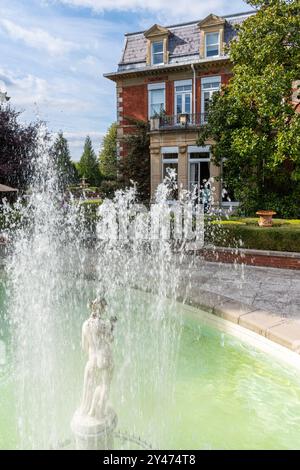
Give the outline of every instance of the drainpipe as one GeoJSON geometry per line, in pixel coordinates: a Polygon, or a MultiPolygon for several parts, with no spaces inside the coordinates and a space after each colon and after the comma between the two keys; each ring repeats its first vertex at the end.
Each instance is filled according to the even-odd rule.
{"type": "Polygon", "coordinates": [[[191,64],[191,66],[193,73],[193,111],[195,115],[196,113],[196,73],[194,64],[191,64]]]}

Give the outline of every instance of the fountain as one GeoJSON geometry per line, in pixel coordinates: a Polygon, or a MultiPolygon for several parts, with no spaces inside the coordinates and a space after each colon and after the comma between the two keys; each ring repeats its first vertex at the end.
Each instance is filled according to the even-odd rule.
{"type": "Polygon", "coordinates": [[[300,423],[295,418],[300,412],[300,382],[294,370],[271,361],[269,357],[228,334],[226,324],[222,333],[206,324],[204,319],[208,314],[176,302],[177,297],[184,299],[190,265],[184,249],[197,236],[199,244],[203,242],[203,212],[199,212],[199,225],[195,229],[182,224],[181,213],[186,221],[193,222],[198,214],[188,193],[178,204],[168,205],[168,196],[174,189],[174,175],[170,174],[165,183],[158,188],[156,202],[149,210],[138,204],[134,187],[116,193],[113,199],[104,201],[99,209],[95,231],[92,238],[81,202],[65,197],[60,191],[59,178],[49,155],[46,131],[41,128],[38,157],[33,161],[30,191],[25,202],[19,199],[12,210],[7,205],[6,214],[11,224],[5,236],[8,240],[4,274],[0,278],[0,448],[27,449],[150,449],[290,448],[299,447],[300,423]]]}
{"type": "MultiPolygon", "coordinates": [[[[143,431],[145,438],[158,446],[165,425],[163,421],[157,427],[156,417],[172,399],[172,386],[181,322],[175,307],[176,292],[179,280],[179,269],[174,265],[172,252],[166,230],[160,230],[159,225],[169,190],[164,184],[159,188],[158,203],[152,215],[155,221],[151,240],[144,238],[143,234],[148,223],[147,214],[137,208],[135,187],[117,192],[113,200],[105,200],[99,210],[99,221],[97,225],[97,239],[91,245],[87,226],[80,202],[69,198],[67,205],[65,196],[60,191],[59,178],[50,156],[45,129],[40,129],[38,157],[33,161],[30,191],[26,201],[18,200],[13,209],[19,216],[15,226],[6,232],[10,241],[6,267],[11,339],[10,348],[12,355],[14,375],[14,388],[18,431],[17,446],[21,448],[56,448],[69,436],[68,427],[73,413],[71,428],[78,448],[113,448],[113,431],[117,424],[116,412],[107,404],[112,374],[112,347],[118,351],[118,366],[114,378],[114,390],[118,389],[117,397],[112,392],[112,399],[119,415],[124,407],[131,410],[132,421],[131,434],[140,434],[140,423],[145,411],[141,411],[141,403],[145,398],[141,388],[146,387],[156,410],[152,417],[143,418],[147,424],[143,431]],[[80,348],[78,332],[85,315],[83,308],[89,298],[96,295],[98,300],[91,304],[91,316],[84,322],[82,330],[82,346],[88,357],[85,372],[82,403],[78,406],[83,358],[73,359],[72,354],[80,348]],[[143,309],[149,312],[150,330],[145,341],[151,349],[151,357],[144,359],[135,346],[144,336],[146,322],[142,319],[143,309]],[[141,318],[137,318],[135,313],[137,294],[140,290],[157,294],[152,300],[140,306],[141,318]],[[112,315],[119,318],[115,345],[112,344],[114,321],[105,315],[104,296],[112,315]],[[73,361],[73,374],[67,373],[73,361]],[[165,304],[166,296],[171,300],[165,304]]],[[[8,218],[12,209],[7,207],[8,218]]]]}

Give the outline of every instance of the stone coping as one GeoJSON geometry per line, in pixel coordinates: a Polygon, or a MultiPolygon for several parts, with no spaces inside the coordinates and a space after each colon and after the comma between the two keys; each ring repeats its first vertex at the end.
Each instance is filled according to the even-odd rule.
{"type": "Polygon", "coordinates": [[[183,296],[178,296],[177,300],[183,303],[200,309],[248,329],[300,355],[300,321],[284,317],[265,310],[259,309],[249,305],[234,300],[222,295],[199,289],[191,289],[187,295],[183,296]]]}

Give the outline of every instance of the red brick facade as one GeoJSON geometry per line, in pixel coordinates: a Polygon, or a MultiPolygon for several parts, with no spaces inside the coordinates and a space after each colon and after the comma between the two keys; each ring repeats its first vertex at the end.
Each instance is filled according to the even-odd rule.
{"type": "Polygon", "coordinates": [[[166,114],[169,115],[173,115],[174,113],[174,81],[167,81],[166,84],[166,114]]]}
{"type": "MultiPolygon", "coordinates": [[[[148,78],[144,79],[144,83],[132,85],[122,84],[122,91],[120,91],[119,95],[122,105],[119,111],[119,125],[126,134],[132,130],[132,126],[126,119],[126,117],[146,121],[148,120],[148,83],[162,82],[165,83],[165,110],[167,115],[172,115],[175,113],[174,104],[174,82],[178,77],[160,76],[162,77],[148,78]]],[[[221,76],[221,81],[222,85],[228,84],[231,74],[227,71],[214,68],[214,69],[196,75],[196,96],[194,113],[201,113],[201,78],[211,76],[217,75],[221,76]]],[[[188,78],[194,79],[193,78],[192,70],[188,78]]],[[[192,102],[194,103],[194,98],[192,98],[192,102]]],[[[194,85],[193,87],[193,94],[194,92],[194,85]]]]}
{"type": "Polygon", "coordinates": [[[147,121],[148,117],[148,107],[147,84],[140,85],[136,85],[123,87],[123,89],[121,93],[123,108],[120,118],[120,125],[126,125],[130,124],[126,121],[126,117],[129,117],[140,120],[147,121]]]}

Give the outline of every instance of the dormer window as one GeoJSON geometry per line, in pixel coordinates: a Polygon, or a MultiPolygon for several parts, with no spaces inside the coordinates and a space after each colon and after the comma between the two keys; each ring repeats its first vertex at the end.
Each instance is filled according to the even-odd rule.
{"type": "Polygon", "coordinates": [[[220,55],[220,36],[219,32],[212,32],[210,33],[206,33],[205,36],[205,47],[206,57],[215,57],[220,55]]]}
{"type": "Polygon", "coordinates": [[[152,42],[152,65],[156,65],[163,64],[164,62],[164,46],[163,41],[152,42]]]}
{"type": "Polygon", "coordinates": [[[160,65],[167,64],[169,55],[168,48],[168,42],[169,30],[156,24],[144,33],[144,35],[147,41],[146,64],[150,66],[153,65],[160,65]]]}
{"type": "Polygon", "coordinates": [[[224,33],[226,21],[224,18],[216,16],[217,15],[210,14],[203,20],[198,24],[200,31],[200,58],[216,58],[221,56],[224,54],[225,38],[225,33],[224,33]]]}

